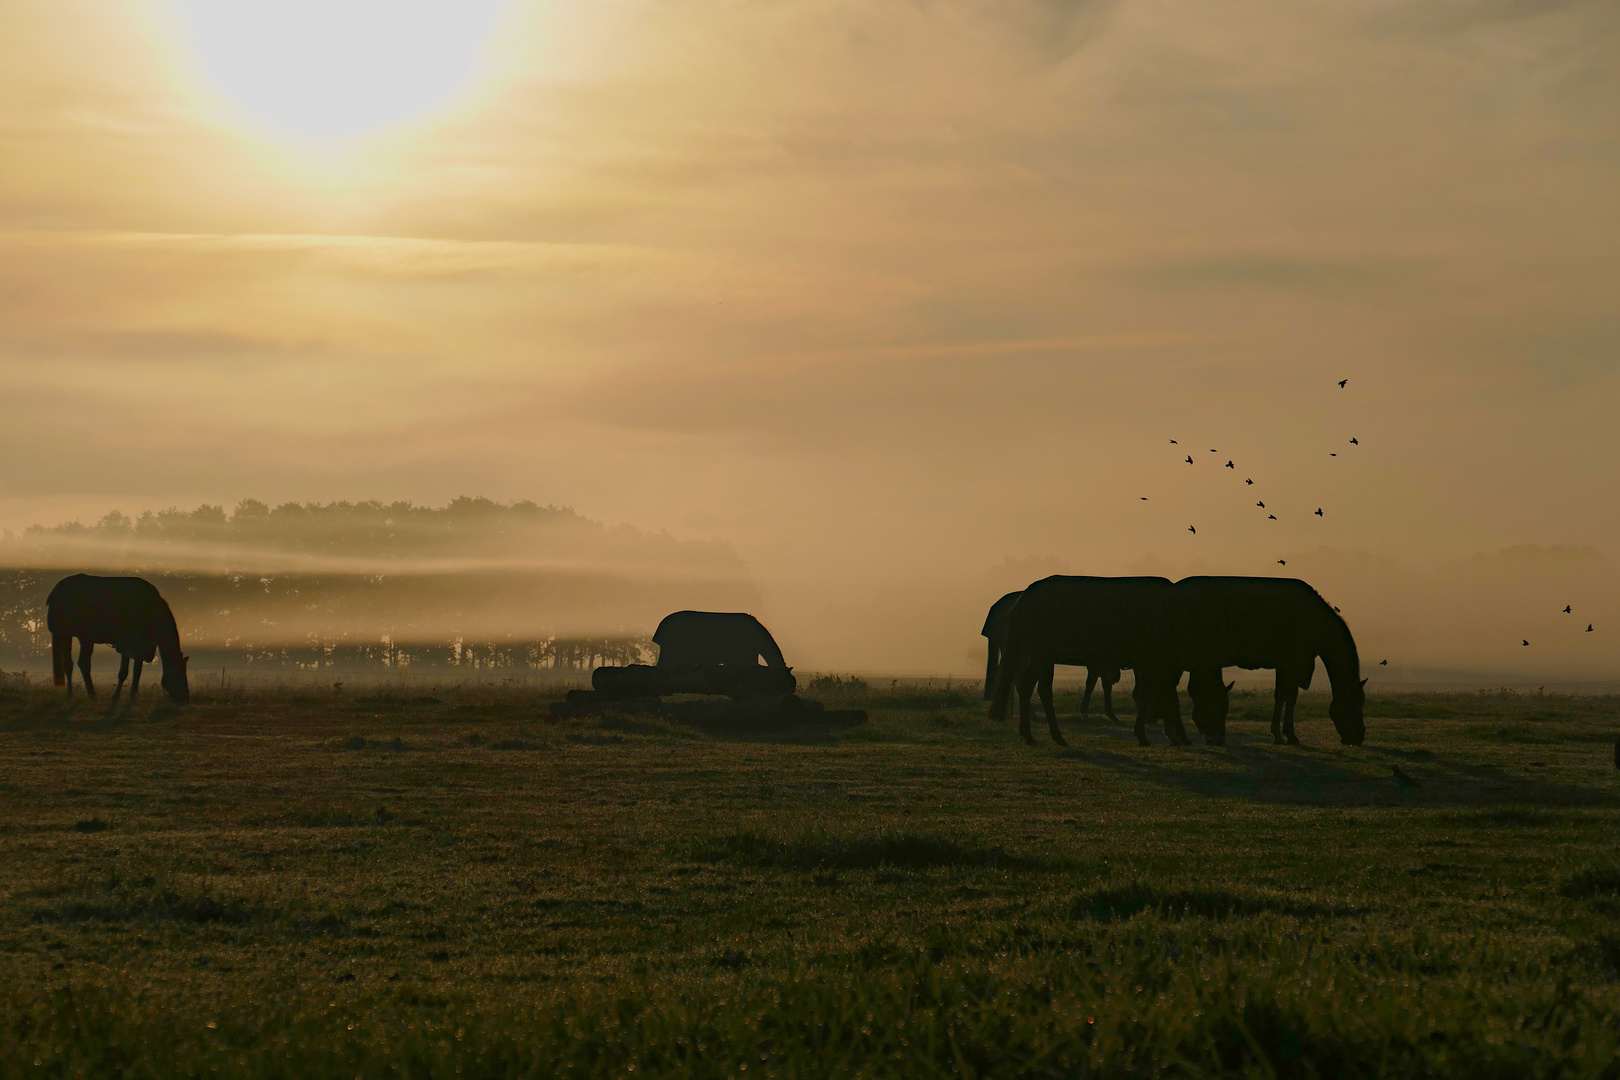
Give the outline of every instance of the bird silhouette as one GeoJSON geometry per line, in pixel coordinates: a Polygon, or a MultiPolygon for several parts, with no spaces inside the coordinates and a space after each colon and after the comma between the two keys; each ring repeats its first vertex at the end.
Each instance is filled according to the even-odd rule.
{"type": "Polygon", "coordinates": [[[1359,445],[1358,441],[1354,436],[1348,441],[1353,445],[1359,445]]]}
{"type": "Polygon", "coordinates": [[[1322,508],[1319,507],[1314,513],[1315,515],[1320,517],[1324,516],[1322,508]]]}
{"type": "Polygon", "coordinates": [[[1589,624],[1585,632],[1594,632],[1592,624],[1589,624]]]}
{"type": "Polygon", "coordinates": [[[1171,439],[1168,441],[1172,444],[1177,444],[1177,440],[1173,439],[1171,439]]]}
{"type": "Polygon", "coordinates": [[[1195,460],[1189,455],[1186,459],[1186,463],[1193,464],[1195,460]]]}
{"type": "Polygon", "coordinates": [[[1141,497],[1141,501],[1148,501],[1148,497],[1141,497]]]}
{"type": "Polygon", "coordinates": [[[1342,614],[1341,609],[1336,606],[1333,606],[1332,609],[1336,614],[1342,614]]]}
{"type": "Polygon", "coordinates": [[[1262,501],[1257,501],[1256,506],[1260,508],[1265,508],[1265,503],[1262,501]]]}
{"type": "Polygon", "coordinates": [[[1570,605],[1566,605],[1566,606],[1563,610],[1564,613],[1572,613],[1572,608],[1570,605]]]}
{"type": "Polygon", "coordinates": [[[1388,666],[1389,660],[1385,659],[1379,662],[1381,666],[1388,666]]]}
{"type": "Polygon", "coordinates": [[[1398,784],[1415,788],[1422,787],[1421,783],[1409,775],[1397,765],[1393,765],[1392,770],[1393,776],[1398,784]]]}
{"type": "Polygon", "coordinates": [[[1286,560],[1277,560],[1279,565],[1286,566],[1286,560]]]}
{"type": "Polygon", "coordinates": [[[1273,513],[1272,515],[1268,515],[1268,520],[1277,520],[1276,516],[1273,513]]]}
{"type": "Polygon", "coordinates": [[[1522,646],[1528,646],[1529,644],[1528,640],[1522,639],[1522,643],[1521,641],[1522,646]]]}
{"type": "Polygon", "coordinates": [[[1343,379],[1345,380],[1340,380],[1338,384],[1341,389],[1345,387],[1349,379],[1343,379]]]}
{"type": "Polygon", "coordinates": [[[1235,469],[1234,463],[1230,460],[1226,463],[1225,467],[1231,469],[1235,469]]]}
{"type": "Polygon", "coordinates": [[[1254,481],[1250,478],[1245,481],[1246,485],[1253,485],[1254,481]]]}
{"type": "Polygon", "coordinates": [[[1338,455],[1334,452],[1330,452],[1330,456],[1334,456],[1336,457],[1338,455]]]}
{"type": "Polygon", "coordinates": [[[1189,526],[1189,531],[1195,535],[1196,535],[1196,528],[1192,526],[1189,526]]]}

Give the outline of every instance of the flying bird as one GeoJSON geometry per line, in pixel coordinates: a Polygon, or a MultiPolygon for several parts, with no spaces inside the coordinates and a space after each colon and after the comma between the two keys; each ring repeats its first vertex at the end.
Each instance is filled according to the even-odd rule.
{"type": "Polygon", "coordinates": [[[1277,520],[1276,516],[1274,514],[1272,515],[1268,515],[1268,519],[1271,520],[1277,520]]]}
{"type": "Polygon", "coordinates": [[[1253,485],[1254,482],[1251,477],[1250,479],[1246,479],[1245,483],[1248,485],[1253,485]]]}
{"type": "Polygon", "coordinates": [[[1336,613],[1342,614],[1341,610],[1337,606],[1333,606],[1332,610],[1336,613]]]}
{"type": "Polygon", "coordinates": [[[1314,513],[1315,515],[1320,517],[1324,516],[1322,508],[1319,507],[1314,513]]]}
{"type": "Polygon", "coordinates": [[[1235,469],[1234,463],[1230,460],[1226,463],[1225,467],[1231,469],[1235,469]]]}
{"type": "Polygon", "coordinates": [[[1359,445],[1358,441],[1354,436],[1348,441],[1353,445],[1359,445]]]}
{"type": "Polygon", "coordinates": [[[1593,625],[1589,624],[1585,632],[1593,632],[1593,625]]]}
{"type": "Polygon", "coordinates": [[[1423,786],[1419,782],[1405,772],[1397,765],[1393,765],[1392,770],[1393,776],[1398,784],[1415,788],[1423,786]]]}
{"type": "Polygon", "coordinates": [[[1330,452],[1330,456],[1337,456],[1336,453],[1337,452],[1330,452]]]}
{"type": "Polygon", "coordinates": [[[1141,497],[1141,501],[1148,501],[1148,497],[1141,497]]]}
{"type": "Polygon", "coordinates": [[[1192,526],[1189,526],[1189,531],[1195,535],[1196,535],[1196,528],[1192,526]]]}
{"type": "Polygon", "coordinates": [[[1260,508],[1265,508],[1265,503],[1262,501],[1257,501],[1256,506],[1260,508]]]}
{"type": "Polygon", "coordinates": [[[1566,605],[1566,606],[1563,610],[1564,613],[1572,613],[1572,609],[1570,605],[1566,605]]]}
{"type": "Polygon", "coordinates": [[[1172,444],[1177,444],[1177,440],[1173,439],[1171,439],[1168,441],[1172,444]]]}
{"type": "Polygon", "coordinates": [[[1380,666],[1388,666],[1388,660],[1384,659],[1379,662],[1380,666]]]}
{"type": "Polygon", "coordinates": [[[1341,389],[1345,387],[1349,379],[1343,379],[1345,380],[1340,380],[1338,384],[1341,389]]]}
{"type": "Polygon", "coordinates": [[[1193,464],[1195,460],[1189,455],[1186,459],[1186,463],[1193,464]]]}
{"type": "Polygon", "coordinates": [[[1528,646],[1529,644],[1528,640],[1526,640],[1522,639],[1522,643],[1521,641],[1522,646],[1528,646]]]}
{"type": "Polygon", "coordinates": [[[1279,565],[1283,565],[1286,566],[1286,560],[1283,560],[1279,559],[1277,561],[1279,565]]]}

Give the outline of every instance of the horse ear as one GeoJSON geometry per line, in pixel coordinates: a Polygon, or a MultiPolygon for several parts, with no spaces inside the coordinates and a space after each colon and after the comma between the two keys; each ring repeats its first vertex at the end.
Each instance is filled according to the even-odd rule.
{"type": "Polygon", "coordinates": [[[1361,681],[1361,685],[1363,689],[1369,680],[1365,678],[1361,681]]]}
{"type": "Polygon", "coordinates": [[[1226,684],[1226,690],[1229,692],[1235,687],[1235,681],[1226,684]]]}

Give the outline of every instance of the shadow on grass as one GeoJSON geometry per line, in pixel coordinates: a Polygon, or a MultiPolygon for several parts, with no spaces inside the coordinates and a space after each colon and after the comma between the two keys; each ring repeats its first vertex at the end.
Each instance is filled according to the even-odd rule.
{"type": "Polygon", "coordinates": [[[1238,894],[1216,889],[1168,889],[1142,882],[1132,882],[1125,885],[1098,890],[1076,898],[1071,907],[1071,918],[1105,922],[1122,921],[1150,911],[1167,920],[1197,918],[1217,921],[1261,914],[1278,914],[1302,918],[1316,918],[1357,914],[1357,909],[1311,903],[1288,897],[1238,894]]]}
{"type": "Polygon", "coordinates": [[[1439,755],[1423,758],[1420,770],[1414,768],[1409,753],[1368,748],[1351,753],[1404,760],[1408,776],[1416,774],[1420,786],[1413,787],[1397,779],[1392,771],[1382,776],[1352,769],[1336,760],[1339,752],[1252,745],[1234,745],[1222,751],[1211,750],[1189,760],[1185,751],[1160,748],[1179,757],[1162,764],[1142,756],[1087,749],[1082,761],[1143,781],[1224,798],[1258,802],[1352,806],[1389,805],[1450,806],[1620,806],[1620,795],[1614,791],[1514,775],[1494,766],[1469,764],[1439,755]]]}
{"type": "Polygon", "coordinates": [[[727,836],[694,852],[700,861],[729,862],[745,866],[774,867],[811,871],[893,868],[924,869],[946,867],[982,867],[1002,869],[1046,870],[1047,862],[1011,855],[1003,849],[965,846],[947,839],[903,833],[851,838],[811,835],[787,839],[744,833],[727,836]]]}

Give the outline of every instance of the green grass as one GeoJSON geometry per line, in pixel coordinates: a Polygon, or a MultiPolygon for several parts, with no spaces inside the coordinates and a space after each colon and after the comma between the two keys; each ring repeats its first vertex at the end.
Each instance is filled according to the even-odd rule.
{"type": "Polygon", "coordinates": [[[872,723],[828,737],[809,728],[748,739],[635,716],[550,722],[541,692],[445,686],[409,693],[244,692],[116,713],[43,690],[0,690],[0,1077],[969,1076],[1620,1077],[1620,780],[1609,748],[1620,719],[1614,699],[1489,695],[1375,696],[1365,748],[1339,747],[1319,695],[1301,699],[1299,749],[1269,744],[1269,695],[1234,695],[1230,748],[1137,748],[1126,725],[1075,721],[1079,695],[1059,696],[1070,747],[1023,747],[1009,725],[990,725],[972,689],[875,688],[847,682],[825,688],[829,706],[868,708],[872,723]]]}

